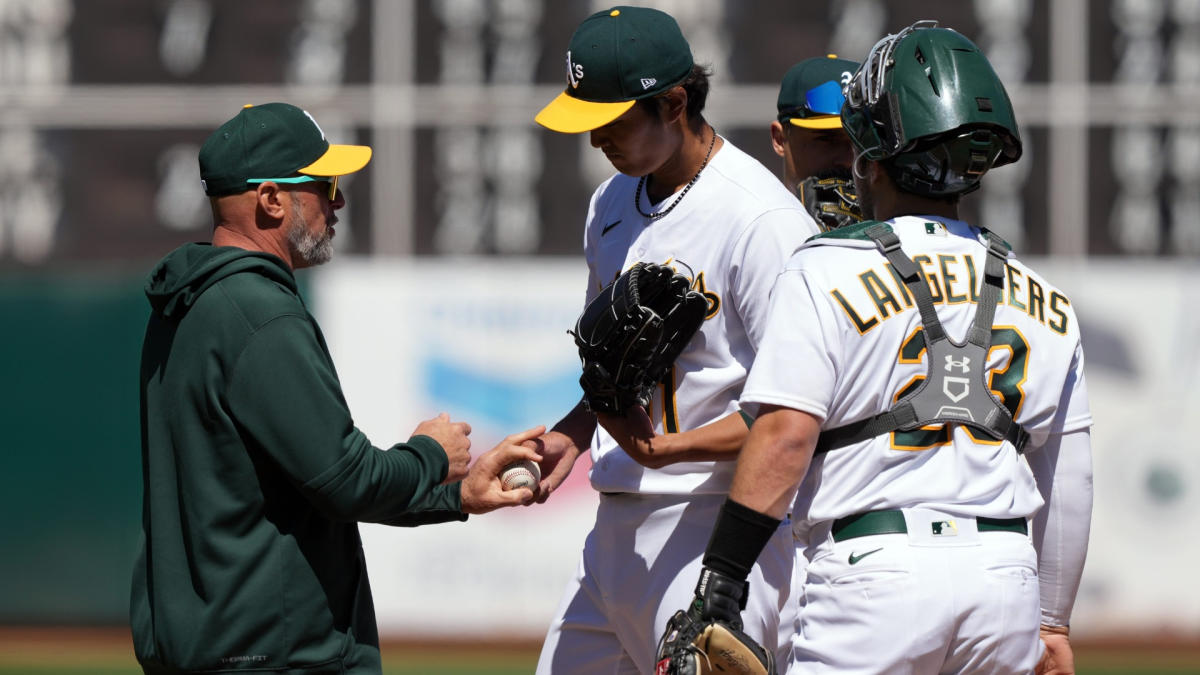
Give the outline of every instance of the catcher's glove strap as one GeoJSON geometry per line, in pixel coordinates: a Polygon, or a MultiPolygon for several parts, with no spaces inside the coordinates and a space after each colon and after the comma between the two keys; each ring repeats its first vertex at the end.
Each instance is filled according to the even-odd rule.
{"type": "Polygon", "coordinates": [[[948,337],[936,313],[926,279],[918,265],[902,251],[899,238],[886,223],[876,223],[865,230],[902,278],[914,297],[921,316],[927,355],[927,376],[916,389],[901,399],[889,411],[820,433],[815,453],[821,453],[858,443],[895,430],[913,430],[927,425],[952,423],[965,425],[993,439],[1010,441],[1018,452],[1022,452],[1029,438],[1027,431],[1014,420],[1009,410],[992,394],[984,378],[987,371],[982,367],[971,368],[968,364],[986,364],[995,309],[1002,290],[1008,248],[1000,238],[986,230],[982,230],[987,242],[988,254],[984,272],[984,282],[975,316],[964,343],[956,343],[948,337]]]}
{"type": "MultiPolygon", "coordinates": [[[[835,543],[864,536],[898,533],[907,533],[906,521],[901,510],[881,510],[860,513],[835,520],[832,526],[832,537],[835,543]]],[[[977,531],[1004,531],[1028,534],[1026,519],[1021,518],[1008,518],[1002,519],[983,517],[976,517],[977,531]]]]}

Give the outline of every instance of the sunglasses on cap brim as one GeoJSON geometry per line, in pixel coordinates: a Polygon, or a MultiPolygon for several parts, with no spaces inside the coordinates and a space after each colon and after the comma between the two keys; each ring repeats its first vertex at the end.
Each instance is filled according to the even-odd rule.
{"type": "Polygon", "coordinates": [[[328,193],[329,200],[333,201],[336,197],[339,176],[323,177],[317,177],[305,175],[282,178],[263,178],[247,179],[246,183],[255,183],[272,182],[284,184],[296,184],[312,182],[325,182],[329,184],[328,193]]]}
{"type": "Polygon", "coordinates": [[[836,81],[831,80],[808,90],[805,94],[805,106],[788,110],[780,115],[781,121],[793,117],[798,117],[802,118],[817,115],[839,115],[845,99],[841,85],[836,81]]]}

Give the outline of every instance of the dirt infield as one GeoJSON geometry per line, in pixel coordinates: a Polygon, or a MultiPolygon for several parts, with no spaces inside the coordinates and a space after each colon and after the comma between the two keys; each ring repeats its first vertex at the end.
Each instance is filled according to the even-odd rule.
{"type": "MultiPolygon", "coordinates": [[[[140,672],[132,653],[132,641],[127,627],[91,628],[0,627],[0,675],[103,675],[140,672]]],[[[446,675],[532,673],[536,663],[541,641],[518,638],[463,641],[429,640],[388,640],[381,646],[387,675],[446,675]]],[[[1076,644],[1077,672],[1082,675],[1200,675],[1200,637],[1166,637],[1150,640],[1134,640],[1118,637],[1082,640],[1076,644]]]]}

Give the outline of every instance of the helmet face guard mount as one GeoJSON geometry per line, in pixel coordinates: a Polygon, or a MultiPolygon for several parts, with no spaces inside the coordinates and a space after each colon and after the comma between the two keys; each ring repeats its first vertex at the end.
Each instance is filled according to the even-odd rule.
{"type": "Polygon", "coordinates": [[[927,196],[941,197],[964,194],[978,188],[981,176],[991,168],[1016,161],[1021,156],[1021,141],[1010,100],[1000,80],[980,50],[964,36],[931,20],[922,20],[878,41],[847,85],[842,116],[843,124],[857,150],[855,170],[860,159],[880,161],[901,189],[927,196]]]}

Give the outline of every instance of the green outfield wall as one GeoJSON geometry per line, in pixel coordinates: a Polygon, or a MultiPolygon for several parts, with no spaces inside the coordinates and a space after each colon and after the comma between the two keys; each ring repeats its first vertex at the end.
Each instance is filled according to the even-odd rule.
{"type": "Polygon", "coordinates": [[[140,273],[0,277],[0,357],[2,372],[0,507],[5,522],[0,531],[0,623],[122,623],[126,621],[131,568],[139,528],[141,499],[138,418],[138,362],[141,337],[149,307],[142,293],[140,273]]]}

